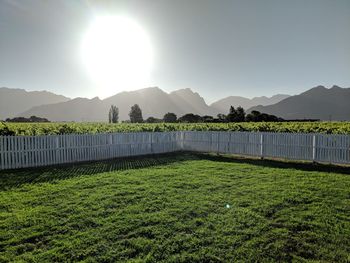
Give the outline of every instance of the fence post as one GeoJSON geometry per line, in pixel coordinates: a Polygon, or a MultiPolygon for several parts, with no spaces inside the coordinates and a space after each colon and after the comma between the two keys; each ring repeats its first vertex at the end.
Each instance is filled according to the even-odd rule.
{"type": "Polygon", "coordinates": [[[61,162],[60,157],[59,141],[59,135],[56,135],[55,142],[55,163],[59,163],[61,162]]]}
{"type": "Polygon", "coordinates": [[[219,155],[220,151],[219,152],[220,146],[220,134],[222,133],[216,132],[217,138],[217,148],[216,146],[217,150],[217,154],[219,155]]]}
{"type": "Polygon", "coordinates": [[[107,154],[108,158],[112,158],[113,157],[112,153],[113,149],[113,140],[112,133],[108,133],[108,139],[107,154]]]}
{"type": "Polygon", "coordinates": [[[155,153],[154,152],[153,147],[153,132],[149,134],[151,134],[151,154],[155,153]]]}
{"type": "Polygon", "coordinates": [[[260,136],[260,158],[263,159],[264,158],[263,153],[263,133],[261,133],[260,136]]]}
{"type": "Polygon", "coordinates": [[[184,151],[184,138],[185,136],[184,131],[180,131],[180,150],[183,151],[184,151]]]}
{"type": "Polygon", "coordinates": [[[108,144],[111,145],[113,144],[112,133],[108,133],[108,144]]]}
{"type": "Polygon", "coordinates": [[[317,135],[313,134],[312,141],[312,160],[314,164],[316,161],[316,136],[317,135]]]}
{"type": "Polygon", "coordinates": [[[231,153],[230,149],[231,143],[231,137],[232,133],[230,131],[229,133],[228,146],[227,153],[231,153]]]}
{"type": "Polygon", "coordinates": [[[5,167],[4,162],[4,136],[0,136],[0,158],[1,156],[0,162],[0,166],[1,170],[5,168],[4,165],[5,167]]]}
{"type": "Polygon", "coordinates": [[[212,131],[208,131],[208,132],[210,135],[209,139],[210,137],[209,144],[209,151],[207,152],[213,152],[214,150],[213,151],[212,138],[212,131]]]}

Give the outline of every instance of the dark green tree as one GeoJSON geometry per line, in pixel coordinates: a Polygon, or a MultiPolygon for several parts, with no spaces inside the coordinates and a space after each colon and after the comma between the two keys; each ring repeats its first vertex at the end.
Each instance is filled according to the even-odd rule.
{"type": "Polygon", "coordinates": [[[177,115],[175,113],[171,113],[169,112],[165,114],[163,118],[163,121],[167,123],[175,123],[177,120],[177,115]]]}
{"type": "Polygon", "coordinates": [[[222,113],[218,114],[217,115],[217,122],[222,123],[223,122],[227,122],[227,116],[224,114],[220,114],[222,113]]]}
{"type": "Polygon", "coordinates": [[[213,116],[205,115],[203,116],[202,117],[202,121],[206,123],[210,123],[215,121],[214,120],[213,116]]]}
{"type": "Polygon", "coordinates": [[[236,117],[235,121],[238,122],[244,122],[245,120],[245,116],[246,114],[244,109],[240,106],[238,108],[237,106],[236,113],[236,117]]]}
{"type": "Polygon", "coordinates": [[[129,113],[130,121],[132,123],[141,123],[143,122],[142,111],[138,104],[135,104],[135,105],[131,107],[131,109],[129,113]]]}
{"type": "Polygon", "coordinates": [[[245,121],[252,122],[274,122],[283,121],[285,120],[274,115],[270,115],[265,113],[262,113],[258,111],[253,110],[249,115],[248,113],[245,119],[247,120],[245,121]]]}
{"type": "Polygon", "coordinates": [[[251,122],[256,122],[261,121],[261,113],[258,111],[254,110],[246,116],[246,121],[251,122]]]}
{"type": "Polygon", "coordinates": [[[119,110],[115,105],[111,105],[109,112],[109,123],[118,123],[119,115],[119,110]]]}
{"type": "Polygon", "coordinates": [[[160,123],[164,120],[156,118],[151,116],[151,117],[148,118],[144,121],[147,123],[160,123]]]}
{"type": "Polygon", "coordinates": [[[178,119],[180,121],[178,122],[193,123],[197,123],[202,122],[202,120],[201,116],[191,113],[189,113],[184,115],[178,119]]]}
{"type": "Polygon", "coordinates": [[[230,106],[229,113],[227,116],[227,121],[229,122],[233,122],[235,121],[237,117],[237,113],[236,109],[232,106],[230,106]]]}

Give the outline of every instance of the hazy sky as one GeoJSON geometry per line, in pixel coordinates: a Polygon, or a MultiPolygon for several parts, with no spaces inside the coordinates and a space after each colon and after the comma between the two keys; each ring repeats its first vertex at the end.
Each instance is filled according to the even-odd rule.
{"type": "MultiPolygon", "coordinates": [[[[124,15],[137,22],[147,32],[154,50],[154,64],[149,84],[167,91],[183,88],[190,88],[198,92],[209,102],[230,95],[237,95],[250,97],[280,93],[296,94],[319,84],[329,86],[335,84],[345,87],[350,87],[350,0],[343,0],[258,0],[254,1],[194,0],[86,1],[58,1],[0,0],[0,86],[33,90],[47,90],[72,97],[90,97],[99,96],[99,87],[92,81],[81,60],[81,40],[89,25],[95,16],[112,15],[124,15]]],[[[122,91],[122,87],[115,87],[114,93],[122,91]]]]}

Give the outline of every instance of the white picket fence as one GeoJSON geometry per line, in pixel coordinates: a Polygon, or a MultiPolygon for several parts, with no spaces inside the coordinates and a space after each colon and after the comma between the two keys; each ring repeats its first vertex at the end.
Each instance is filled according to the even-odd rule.
{"type": "Polygon", "coordinates": [[[350,135],[344,135],[307,134],[289,133],[230,132],[196,131],[179,131],[175,132],[113,133],[106,134],[84,135],[14,136],[0,136],[0,170],[18,168],[42,166],[85,161],[108,159],[112,158],[183,151],[212,152],[287,159],[312,161],[339,164],[350,164],[350,135]]]}
{"type": "Polygon", "coordinates": [[[295,160],[301,160],[328,163],[337,164],[350,164],[350,135],[307,134],[297,133],[279,133],[257,132],[206,132],[186,131],[182,133],[182,149],[187,151],[212,152],[264,157],[268,157],[295,160]]]}
{"type": "Polygon", "coordinates": [[[62,135],[34,136],[0,136],[0,169],[8,169],[28,167],[32,167],[87,161],[107,159],[122,157],[173,152],[181,150],[179,147],[179,133],[175,132],[158,132],[152,133],[150,132],[146,133],[121,133],[74,135],[76,134],[62,135]]]}

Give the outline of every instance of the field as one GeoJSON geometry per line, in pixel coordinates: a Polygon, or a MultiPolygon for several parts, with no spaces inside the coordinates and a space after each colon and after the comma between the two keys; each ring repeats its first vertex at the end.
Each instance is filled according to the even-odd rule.
{"type": "Polygon", "coordinates": [[[165,123],[149,124],[145,123],[139,124],[122,123],[118,124],[98,123],[0,123],[0,135],[43,135],[66,134],[76,133],[74,134],[122,132],[155,132],[184,130],[203,131],[250,131],[273,132],[311,133],[344,134],[350,134],[350,122],[264,122],[245,122],[241,123],[193,123],[189,124],[185,123],[165,123]]]}
{"type": "Polygon", "coordinates": [[[144,157],[35,169],[4,171],[0,172],[0,232],[0,261],[43,262],[91,261],[108,262],[124,261],[143,262],[235,262],[294,261],[350,262],[350,169],[302,164],[282,163],[271,161],[236,159],[226,156],[183,154],[144,157]]]}

